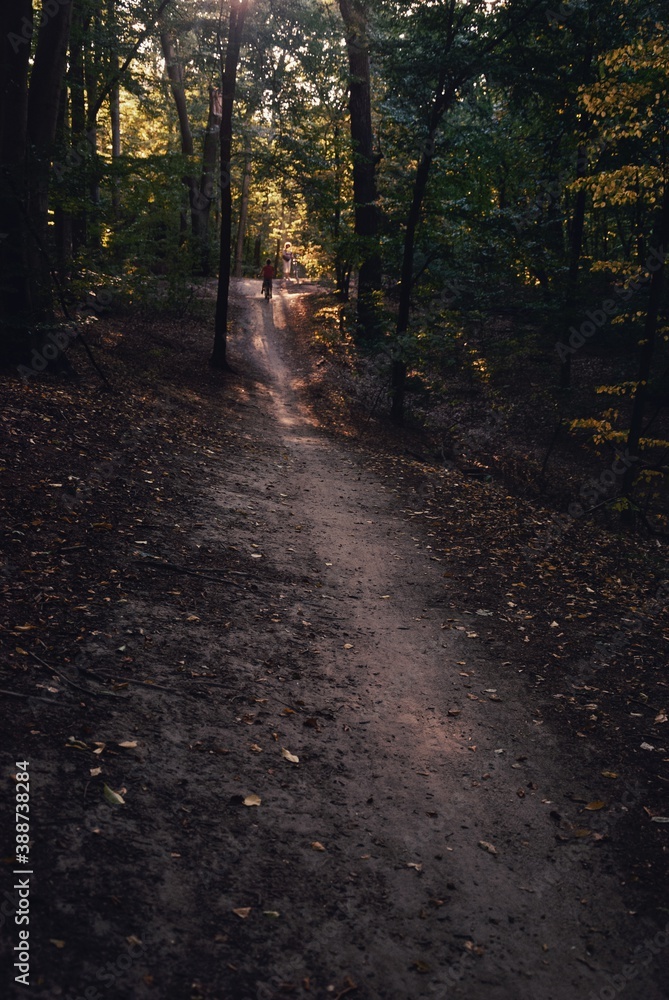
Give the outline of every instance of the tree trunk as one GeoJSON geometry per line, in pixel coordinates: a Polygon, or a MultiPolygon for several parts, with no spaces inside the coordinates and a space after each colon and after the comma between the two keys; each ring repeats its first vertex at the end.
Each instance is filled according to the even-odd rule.
{"type": "Polygon", "coordinates": [[[116,174],[121,155],[121,129],[120,106],[120,89],[117,82],[110,93],[111,150],[112,162],[112,170],[111,193],[113,217],[117,220],[121,217],[120,181],[116,174]]]}
{"type": "Polygon", "coordinates": [[[355,232],[361,242],[362,260],[359,267],[357,313],[361,339],[368,341],[374,339],[379,334],[375,295],[381,287],[381,260],[378,243],[378,195],[376,181],[376,169],[378,158],[373,149],[369,48],[364,4],[358,0],[339,0],[339,6],[346,29],[346,40],[349,63],[349,103],[351,136],[353,148],[353,189],[355,220],[355,232]]]}
{"type": "Polygon", "coordinates": [[[202,273],[208,277],[211,267],[209,237],[209,224],[212,202],[216,194],[215,173],[219,142],[222,106],[220,89],[209,87],[209,113],[203,148],[203,162],[198,195],[192,216],[193,234],[199,251],[202,273]]]}
{"type": "MultiPolygon", "coordinates": [[[[183,73],[172,37],[166,28],[162,28],[160,34],[161,45],[165,61],[165,65],[177,113],[181,140],[181,153],[192,162],[194,151],[193,139],[189,119],[183,83],[183,73]]],[[[191,219],[191,231],[195,233],[197,229],[196,217],[199,203],[197,182],[195,176],[189,172],[183,175],[182,180],[188,192],[189,204],[191,219]]]]}
{"type": "MultiPolygon", "coordinates": [[[[434,124],[430,131],[428,141],[425,143],[415,178],[411,203],[407,217],[404,240],[396,331],[398,344],[397,351],[402,351],[402,340],[408,332],[414,275],[415,240],[433,157],[434,141],[437,126],[445,110],[445,107],[437,116],[433,115],[434,124]]],[[[399,356],[393,361],[391,373],[391,421],[398,426],[402,425],[404,417],[405,388],[407,368],[404,360],[399,356]]]]}
{"type": "Polygon", "coordinates": [[[250,146],[246,145],[244,169],[242,183],[239,219],[235,260],[235,277],[242,277],[243,269],[243,253],[248,213],[250,184],[251,182],[252,168],[251,151],[250,146]]]}
{"type": "Polygon", "coordinates": [[[27,141],[28,74],[31,47],[28,34],[22,31],[24,24],[32,24],[32,0],[17,0],[11,4],[5,3],[0,10],[0,357],[5,362],[19,359],[27,340],[27,333],[32,317],[32,308],[24,215],[27,199],[25,169],[27,141]]]}
{"type": "Polygon", "coordinates": [[[231,6],[228,39],[222,84],[222,107],[220,141],[221,217],[220,252],[217,303],[216,308],[213,351],[210,364],[215,368],[225,370],[229,368],[227,361],[227,344],[229,289],[231,270],[232,205],[231,184],[232,122],[238,64],[244,24],[250,0],[241,0],[238,4],[231,6]]]}
{"type": "MultiPolygon", "coordinates": [[[[69,208],[65,208],[61,199],[56,199],[53,209],[53,235],[56,254],[57,267],[61,284],[68,280],[70,275],[72,259],[72,218],[69,208]]],[[[68,119],[68,88],[63,86],[61,92],[56,142],[64,144],[68,141],[69,136],[68,119]]]]}
{"type": "MultiPolygon", "coordinates": [[[[98,160],[98,151],[97,100],[97,96],[102,76],[102,70],[100,48],[98,37],[101,28],[99,12],[96,7],[84,39],[84,70],[86,87],[87,115],[86,139],[90,152],[83,165],[87,172],[87,184],[91,206],[97,208],[100,203],[100,168],[98,160]]],[[[87,245],[100,249],[100,227],[97,221],[97,213],[93,212],[92,217],[94,225],[89,225],[87,235],[87,245]]]]}
{"type": "MultiPolygon", "coordinates": [[[[570,329],[574,324],[575,317],[574,310],[577,305],[578,282],[584,233],[586,202],[586,190],[581,186],[577,192],[570,230],[570,240],[569,263],[565,309],[567,320],[565,324],[567,332],[566,337],[568,342],[570,329]]],[[[563,359],[560,368],[560,388],[569,388],[571,381],[571,354],[569,351],[563,359]]],[[[587,171],[587,148],[579,144],[576,175],[577,179],[585,176],[587,171]]]]}
{"type": "MultiPolygon", "coordinates": [[[[648,306],[645,320],[643,337],[640,341],[639,363],[627,444],[628,457],[632,461],[626,468],[622,485],[623,496],[629,497],[636,478],[645,411],[658,325],[658,320],[663,296],[665,267],[663,259],[658,265],[651,278],[648,306]]],[[[669,183],[665,183],[662,206],[656,229],[653,235],[652,247],[662,254],[666,253],[669,245],[669,183]]]]}
{"type": "Polygon", "coordinates": [[[109,95],[111,136],[111,148],[112,168],[111,191],[112,210],[114,218],[118,220],[121,214],[120,181],[116,174],[121,154],[121,129],[119,72],[120,62],[116,46],[116,0],[109,0],[108,9],[108,21],[113,33],[112,52],[110,62],[113,80],[109,95]]]}
{"type": "Polygon", "coordinates": [[[72,3],[58,7],[54,16],[44,21],[40,27],[30,79],[27,114],[28,152],[27,168],[28,188],[28,258],[35,319],[50,321],[53,316],[51,272],[47,246],[50,173],[60,102],[60,96],[64,78],[71,23],[72,3]]]}
{"type": "MultiPolygon", "coordinates": [[[[81,5],[77,4],[74,9],[69,53],[69,67],[68,80],[70,96],[71,130],[71,143],[74,148],[84,150],[84,165],[88,161],[89,151],[86,147],[86,111],[85,96],[86,90],[84,68],[84,41],[90,25],[90,17],[81,5]]],[[[88,199],[78,199],[78,204],[73,213],[72,224],[73,254],[87,245],[88,199]]]]}

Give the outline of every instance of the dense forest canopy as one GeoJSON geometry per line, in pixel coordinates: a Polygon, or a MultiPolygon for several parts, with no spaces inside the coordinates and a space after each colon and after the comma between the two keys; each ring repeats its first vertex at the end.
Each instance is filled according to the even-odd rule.
{"type": "Polygon", "coordinates": [[[44,368],[67,368],[67,345],[96,314],[150,303],[152,308],[185,309],[196,283],[220,273],[219,304],[231,276],[255,276],[267,256],[277,261],[284,241],[294,245],[296,274],[331,287],[341,306],[342,328],[360,354],[387,365],[391,416],[399,424],[416,384],[439,390],[451,370],[466,363],[480,380],[497,364],[519,379],[533,365],[550,391],[588,378],[602,406],[555,405],[558,423],[610,450],[628,449],[620,506],[633,510],[640,486],[650,494],[663,475],[667,443],[656,420],[667,397],[667,307],[663,262],[669,242],[668,139],[669,37],[666,4],[644,0],[486,0],[403,3],[386,0],[241,0],[231,6],[217,0],[15,0],[0,12],[0,352],[26,378],[44,368]]]}

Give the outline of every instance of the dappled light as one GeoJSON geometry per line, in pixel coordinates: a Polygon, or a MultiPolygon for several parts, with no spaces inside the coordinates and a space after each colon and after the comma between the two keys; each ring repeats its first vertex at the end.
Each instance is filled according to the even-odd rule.
{"type": "Polygon", "coordinates": [[[666,1000],[669,737],[669,391],[669,18],[659,0],[6,0],[0,7],[0,701],[3,780],[0,997],[73,1000],[613,1000],[666,1000]]]}

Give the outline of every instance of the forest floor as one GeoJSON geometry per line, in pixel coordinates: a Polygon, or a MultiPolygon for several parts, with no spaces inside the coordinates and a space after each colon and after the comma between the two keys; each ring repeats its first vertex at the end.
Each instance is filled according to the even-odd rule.
{"type": "Polygon", "coordinates": [[[312,347],[317,288],[291,286],[265,304],[256,281],[235,283],[235,329],[230,345],[231,374],[209,371],[210,328],[194,320],[168,323],[109,316],[97,324],[97,354],[117,391],[103,394],[88,374],[75,379],[4,379],[2,466],[4,537],[0,747],[3,779],[1,891],[3,996],[98,1000],[276,1000],[280,997],[505,1000],[665,999],[669,908],[666,897],[667,780],[666,609],[632,539],[605,537],[583,523],[539,564],[520,555],[547,518],[541,508],[460,471],[416,459],[417,431],[393,437],[349,409],[335,365],[312,347]],[[14,779],[17,761],[30,762],[30,874],[14,876],[14,779]],[[29,930],[30,989],[14,982],[20,928],[29,930]],[[15,924],[17,879],[29,884],[29,924],[15,924]]]}

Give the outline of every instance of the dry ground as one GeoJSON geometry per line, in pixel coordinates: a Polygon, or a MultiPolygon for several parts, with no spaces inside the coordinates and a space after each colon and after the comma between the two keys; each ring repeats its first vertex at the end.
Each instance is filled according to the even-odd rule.
{"type": "MultiPolygon", "coordinates": [[[[629,819],[649,825],[656,814],[643,772],[621,770],[609,752],[547,714],[528,665],[495,629],[496,611],[464,591],[443,548],[398,502],[393,462],[384,470],[377,456],[332,437],[297,390],[291,328],[308,292],[286,291],[265,304],[253,282],[237,283],[237,331],[230,349],[234,375],[160,384],[149,365],[145,383],[135,385],[124,431],[97,448],[70,414],[70,437],[35,494],[38,511],[15,508],[8,526],[6,576],[14,617],[7,629],[2,688],[28,697],[3,700],[2,757],[6,804],[12,804],[14,760],[29,759],[31,781],[31,987],[9,986],[7,995],[76,1000],[278,1000],[279,996],[496,1000],[566,1000],[618,996],[659,1000],[667,996],[664,891],[653,884],[655,857],[620,857],[629,819]],[[36,592],[30,576],[47,560],[54,580],[36,592]],[[119,806],[105,799],[104,784],[124,798],[119,806]],[[64,502],[67,475],[79,476],[64,502]]],[[[5,887],[4,958],[18,940],[12,914],[12,814],[3,816],[5,887]]],[[[485,578],[488,552],[471,552],[470,573],[485,578]]],[[[43,414],[58,423],[52,390],[43,414]]],[[[205,349],[196,330],[188,352],[205,349]]]]}

